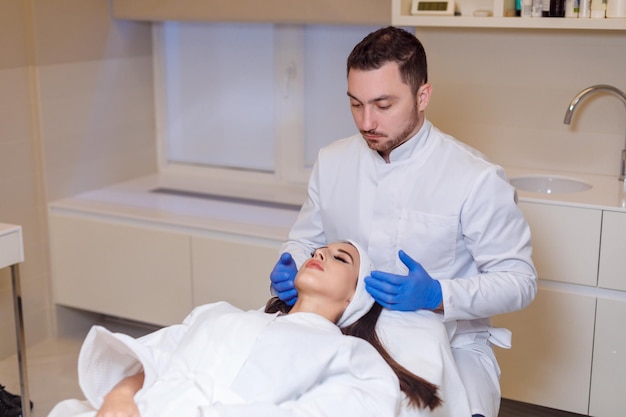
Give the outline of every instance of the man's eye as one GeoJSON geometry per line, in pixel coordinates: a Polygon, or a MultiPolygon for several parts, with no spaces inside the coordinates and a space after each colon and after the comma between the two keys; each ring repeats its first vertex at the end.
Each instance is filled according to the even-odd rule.
{"type": "Polygon", "coordinates": [[[359,103],[351,103],[351,107],[356,108],[362,107],[361,106],[361,104],[359,103]]]}
{"type": "Polygon", "coordinates": [[[378,105],[378,108],[382,110],[386,110],[390,108],[392,106],[390,105],[378,105]]]}

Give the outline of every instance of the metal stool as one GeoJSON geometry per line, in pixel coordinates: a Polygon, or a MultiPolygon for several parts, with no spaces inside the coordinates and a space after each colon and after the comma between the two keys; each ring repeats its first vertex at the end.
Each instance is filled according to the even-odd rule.
{"type": "Polygon", "coordinates": [[[0,269],[7,267],[11,267],[16,337],[22,408],[22,417],[30,417],[30,402],[28,386],[28,382],[26,358],[26,352],[22,306],[22,300],[20,283],[19,266],[18,264],[24,261],[22,230],[21,226],[12,225],[0,223],[0,269]]]}

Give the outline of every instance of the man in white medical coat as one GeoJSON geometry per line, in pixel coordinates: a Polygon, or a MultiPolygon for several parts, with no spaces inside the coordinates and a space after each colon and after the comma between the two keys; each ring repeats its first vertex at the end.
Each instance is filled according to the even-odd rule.
{"type": "Polygon", "coordinates": [[[510,347],[510,331],[492,328],[489,317],[521,309],[531,303],[536,293],[536,272],[532,263],[529,227],[517,205],[515,189],[508,183],[502,168],[489,162],[478,152],[436,129],[424,116],[433,90],[427,79],[426,55],[419,40],[404,30],[388,26],[370,34],[354,48],[348,59],[348,95],[354,120],[360,134],[333,143],[320,151],[309,182],[308,197],[281,251],[282,255],[271,274],[272,287],[281,299],[294,303],[297,295],[292,283],[296,270],[315,248],[338,239],[352,238],[366,248],[377,268],[366,281],[368,290],[386,309],[404,311],[431,310],[440,313],[448,329],[453,353],[469,398],[472,415],[497,417],[500,403],[499,368],[491,346],[510,347]]]}

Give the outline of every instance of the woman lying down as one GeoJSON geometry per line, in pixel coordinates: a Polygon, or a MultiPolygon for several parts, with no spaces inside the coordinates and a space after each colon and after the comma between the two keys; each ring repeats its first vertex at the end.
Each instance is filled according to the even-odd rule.
{"type": "Polygon", "coordinates": [[[440,403],[436,386],[407,371],[390,358],[378,341],[374,330],[381,308],[366,291],[363,280],[372,268],[368,256],[356,243],[338,242],[317,250],[298,272],[295,282],[299,297],[291,309],[276,298],[269,301],[265,311],[243,311],[223,302],[197,307],[181,324],[170,326],[138,339],[96,326],[89,332],[79,355],[79,382],[87,401],[67,400],[59,403],[48,417],[94,416],[99,417],[213,416],[270,417],[290,416],[385,417],[396,416],[405,401],[420,416],[420,410],[434,410],[440,403]]]}

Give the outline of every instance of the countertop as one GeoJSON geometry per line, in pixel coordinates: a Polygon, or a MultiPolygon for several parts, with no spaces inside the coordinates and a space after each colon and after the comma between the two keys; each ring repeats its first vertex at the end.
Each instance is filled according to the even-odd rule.
{"type": "Polygon", "coordinates": [[[69,198],[55,201],[49,204],[49,208],[52,213],[62,213],[137,222],[139,224],[149,224],[181,230],[219,232],[284,241],[298,214],[299,206],[288,202],[276,202],[273,206],[253,204],[260,197],[252,198],[247,202],[243,198],[228,200],[211,198],[210,194],[196,190],[186,195],[178,195],[170,193],[154,192],[155,189],[182,189],[176,183],[159,175],[150,175],[96,190],[85,192],[69,198]]]}
{"type": "Polygon", "coordinates": [[[548,175],[557,177],[577,179],[592,185],[591,189],[585,191],[568,193],[558,193],[552,194],[529,192],[518,190],[519,201],[543,203],[576,207],[581,207],[605,210],[626,212],[626,191],[624,182],[618,180],[617,176],[598,175],[558,171],[509,167],[505,167],[505,171],[509,179],[522,176],[543,175],[548,175]]]}
{"type": "MultiPolygon", "coordinates": [[[[246,191],[245,186],[224,183],[212,184],[205,180],[192,179],[188,181],[184,178],[158,174],[154,174],[49,203],[51,212],[61,212],[84,216],[97,216],[179,229],[212,231],[281,240],[285,240],[292,225],[296,219],[300,205],[306,198],[305,185],[278,188],[255,186],[246,191]],[[222,195],[229,191],[236,197],[224,199],[216,195],[222,195]],[[184,190],[192,192],[172,193],[171,190],[184,190]],[[154,191],[155,189],[165,189],[166,193],[154,191]]],[[[579,179],[592,185],[591,189],[582,192],[549,194],[518,191],[519,201],[540,203],[626,212],[626,194],[623,183],[616,178],[618,177],[510,167],[505,169],[509,179],[520,176],[535,175],[547,175],[579,179]]]]}

